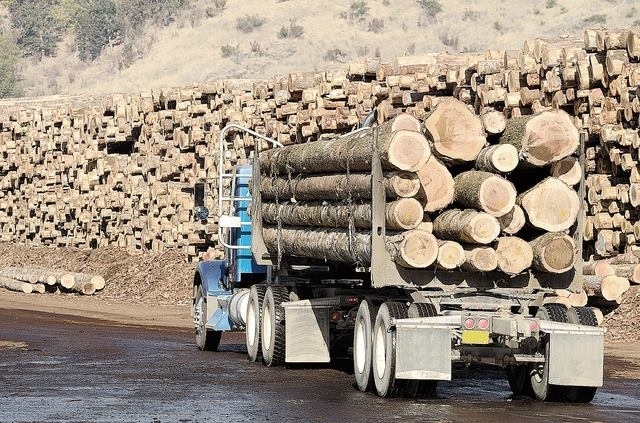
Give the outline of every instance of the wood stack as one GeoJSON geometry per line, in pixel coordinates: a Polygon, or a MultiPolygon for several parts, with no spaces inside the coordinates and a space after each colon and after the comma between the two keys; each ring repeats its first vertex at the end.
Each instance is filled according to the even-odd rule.
{"type": "MultiPolygon", "coordinates": [[[[581,204],[578,193],[563,181],[550,175],[550,164],[569,158],[579,145],[579,134],[568,114],[562,111],[546,111],[527,117],[509,119],[500,133],[488,143],[483,121],[461,102],[453,98],[443,98],[423,122],[402,113],[378,127],[377,147],[388,187],[398,171],[415,176],[407,179],[420,181],[419,189],[406,192],[387,188],[386,219],[388,250],[398,265],[411,268],[463,269],[475,272],[499,271],[510,276],[531,270],[559,274],[570,271],[575,265],[578,249],[572,237],[567,234],[577,220],[581,204]],[[432,222],[430,230],[420,229],[424,222],[432,222]],[[522,218],[521,222],[513,224],[514,217],[522,218]]],[[[374,131],[369,129],[338,138],[268,150],[260,155],[262,210],[265,244],[275,257],[298,256],[369,265],[371,258],[370,244],[372,183],[370,175],[374,148],[374,131]]]]}
{"type": "MultiPolygon", "coordinates": [[[[479,117],[484,134],[469,130],[468,147],[461,156],[448,157],[452,145],[445,139],[431,139],[434,159],[416,173],[422,182],[432,179],[425,196],[432,198],[424,208],[428,214],[449,206],[454,194],[446,172],[457,175],[478,149],[475,169],[493,173],[511,172],[514,147],[521,155],[518,166],[540,166],[538,153],[564,155],[562,151],[545,152],[532,138],[525,147],[501,141],[521,121],[531,121],[531,128],[545,123],[534,120],[544,111],[563,110],[578,128],[590,134],[584,150],[588,207],[584,232],[586,257],[605,258],[638,249],[640,169],[637,164],[640,72],[638,28],[627,30],[585,30],[584,39],[538,39],[525,42],[522,49],[459,55],[439,54],[399,58],[388,64],[377,58],[350,65],[346,71],[307,72],[276,76],[266,80],[222,80],[189,88],[156,90],[135,95],[113,95],[101,99],[77,98],[0,102],[0,240],[88,248],[113,244],[137,251],[182,248],[193,260],[208,250],[214,257],[220,255],[215,238],[215,217],[206,224],[194,222],[191,187],[196,180],[208,179],[215,194],[220,130],[229,123],[240,124],[287,145],[334,137],[355,128],[373,110],[380,124],[404,112],[425,121],[445,121],[463,111],[462,102],[479,117]],[[486,137],[492,150],[487,149],[481,134],[486,137]]],[[[261,150],[269,145],[232,130],[225,139],[224,170],[248,159],[256,142],[261,150]]],[[[549,175],[575,187],[582,173],[578,156],[569,156],[541,168],[534,179],[549,175]]],[[[505,234],[516,233],[524,222],[523,209],[517,207],[499,218],[505,234]]],[[[208,209],[216,216],[215,198],[208,198],[208,209]]],[[[439,137],[437,124],[422,128],[439,137]]]]}
{"type": "Polygon", "coordinates": [[[102,276],[48,269],[36,267],[7,267],[0,270],[0,287],[14,291],[28,293],[36,293],[55,292],[59,289],[65,292],[72,292],[87,295],[91,295],[105,288],[105,281],[102,276]]]}

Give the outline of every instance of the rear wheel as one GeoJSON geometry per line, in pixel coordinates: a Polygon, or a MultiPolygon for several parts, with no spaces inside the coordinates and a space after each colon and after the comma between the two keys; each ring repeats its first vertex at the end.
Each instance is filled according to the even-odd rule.
{"type": "Polygon", "coordinates": [[[375,321],[373,343],[373,375],[377,394],[382,397],[393,397],[402,394],[406,385],[405,381],[396,379],[395,375],[396,347],[397,337],[395,329],[391,328],[390,324],[392,319],[408,318],[407,308],[403,303],[397,302],[384,302],[380,308],[375,321]]]}
{"type": "MultiPolygon", "coordinates": [[[[598,326],[597,318],[592,308],[588,307],[571,307],[568,312],[568,319],[570,323],[592,326],[598,326]]],[[[584,403],[588,403],[592,401],[596,394],[597,388],[595,387],[573,386],[575,387],[568,387],[566,394],[566,399],[571,402],[584,403]]]]}
{"type": "Polygon", "coordinates": [[[262,349],[263,361],[266,366],[278,366],[284,364],[285,358],[285,328],[284,323],[285,319],[284,310],[281,303],[288,300],[288,291],[285,287],[271,286],[266,290],[263,302],[262,311],[262,349]]]}
{"type": "MultiPolygon", "coordinates": [[[[544,342],[544,350],[545,362],[540,365],[534,365],[531,370],[530,380],[534,398],[543,401],[558,401],[563,400],[568,389],[566,386],[553,385],[549,383],[549,342],[548,339],[544,342]]],[[[562,304],[546,304],[541,307],[536,315],[537,319],[568,323],[568,310],[566,306],[562,304]]]]}
{"type": "Polygon", "coordinates": [[[354,329],[353,353],[354,373],[357,385],[359,390],[365,392],[374,388],[374,381],[371,373],[372,367],[373,333],[373,329],[378,308],[372,306],[365,300],[360,303],[357,314],[354,329]]]}
{"type": "Polygon", "coordinates": [[[203,290],[201,285],[197,285],[194,306],[194,323],[197,349],[209,351],[217,351],[220,343],[222,331],[210,330],[206,328],[207,314],[207,307],[206,298],[204,297],[203,290]]]}
{"type": "Polygon", "coordinates": [[[248,354],[250,361],[255,362],[261,357],[261,338],[260,334],[261,320],[261,305],[263,301],[265,293],[267,287],[264,285],[253,285],[250,290],[249,298],[247,308],[247,318],[245,331],[245,335],[248,354]]]}

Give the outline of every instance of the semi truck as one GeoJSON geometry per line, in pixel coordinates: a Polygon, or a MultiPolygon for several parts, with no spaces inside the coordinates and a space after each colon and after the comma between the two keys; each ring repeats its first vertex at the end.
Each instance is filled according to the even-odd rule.
{"type": "MultiPolygon", "coordinates": [[[[197,348],[201,350],[217,351],[224,331],[244,331],[249,360],[273,367],[296,363],[326,363],[345,357],[352,359],[356,386],[363,391],[372,391],[382,397],[404,396],[414,398],[426,398],[435,395],[438,382],[451,380],[457,367],[485,365],[503,368],[513,393],[545,401],[590,402],[603,381],[604,329],[598,326],[595,313],[588,307],[568,307],[552,301],[556,289],[582,290],[581,253],[572,271],[557,275],[528,270],[507,280],[500,272],[443,271],[435,269],[408,269],[398,265],[392,258],[385,240],[390,231],[385,222],[385,188],[380,156],[374,145],[370,156],[371,198],[365,201],[371,206],[370,259],[367,263],[347,263],[270,250],[265,245],[261,212],[261,153],[257,147],[248,163],[224,171],[225,135],[228,131],[250,135],[276,149],[283,148],[278,142],[239,125],[229,125],[220,133],[219,172],[216,190],[218,238],[225,255],[221,260],[204,260],[198,263],[193,282],[193,315],[197,348]]],[[[202,220],[210,218],[204,200],[209,185],[204,182],[195,185],[196,217],[202,220]]],[[[581,245],[581,222],[572,231],[577,245],[581,245]]],[[[377,128],[360,128],[372,132],[375,145],[377,128]]]]}

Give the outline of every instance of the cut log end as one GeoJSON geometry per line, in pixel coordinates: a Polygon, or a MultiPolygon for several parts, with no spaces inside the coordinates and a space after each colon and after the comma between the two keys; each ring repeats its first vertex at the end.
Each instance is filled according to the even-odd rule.
{"type": "Polygon", "coordinates": [[[455,269],[461,266],[466,260],[463,247],[458,243],[454,241],[440,241],[439,246],[437,260],[438,267],[449,270],[455,269]]]}
{"type": "Polygon", "coordinates": [[[431,265],[436,261],[438,254],[438,243],[436,237],[425,231],[417,230],[413,230],[403,233],[403,239],[398,247],[399,254],[395,262],[404,267],[413,268],[425,268],[431,265]]]}
{"type": "Polygon", "coordinates": [[[387,226],[389,229],[404,230],[414,229],[423,221],[424,215],[424,211],[421,203],[417,200],[413,198],[403,198],[388,204],[386,208],[386,216],[387,226]]]}
{"type": "Polygon", "coordinates": [[[529,223],[534,226],[541,229],[552,232],[563,231],[570,228],[576,221],[580,208],[581,202],[577,192],[570,188],[567,184],[556,178],[549,177],[531,189],[519,196],[519,203],[526,213],[529,223]]]}
{"type": "Polygon", "coordinates": [[[504,237],[499,238],[496,246],[497,264],[498,269],[508,274],[518,274],[531,267],[533,259],[533,251],[529,243],[518,237],[504,237]]]}
{"type": "Polygon", "coordinates": [[[532,267],[540,271],[558,274],[567,272],[574,266],[577,259],[577,249],[572,238],[564,233],[547,233],[531,241],[531,245],[534,257],[532,267]]]}
{"type": "Polygon", "coordinates": [[[419,133],[405,130],[401,130],[394,133],[389,145],[387,154],[388,154],[387,160],[391,165],[400,170],[416,172],[425,165],[431,155],[430,148],[424,137],[419,133]]]}

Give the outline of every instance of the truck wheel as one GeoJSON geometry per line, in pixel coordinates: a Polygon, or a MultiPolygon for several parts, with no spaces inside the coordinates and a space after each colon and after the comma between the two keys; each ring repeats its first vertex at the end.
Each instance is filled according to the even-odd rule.
{"type": "Polygon", "coordinates": [[[507,379],[512,392],[515,396],[519,396],[523,395],[528,396],[533,396],[529,366],[525,365],[509,365],[506,370],[507,374],[507,379]]]}
{"type": "Polygon", "coordinates": [[[363,392],[374,389],[374,381],[371,373],[372,365],[373,333],[373,329],[376,317],[379,308],[371,306],[365,299],[360,304],[357,314],[354,329],[353,353],[354,373],[358,389],[363,392]]]}
{"type": "Polygon", "coordinates": [[[285,334],[284,319],[285,321],[284,309],[281,304],[288,299],[288,291],[285,287],[271,286],[267,288],[264,298],[262,309],[262,323],[261,327],[262,337],[262,354],[264,364],[269,367],[283,365],[285,360],[285,334]]]}
{"type": "MultiPolygon", "coordinates": [[[[564,386],[554,385],[550,384],[548,379],[549,373],[549,344],[548,340],[544,344],[544,356],[547,358],[542,365],[532,365],[530,380],[534,398],[543,401],[559,401],[563,399],[568,388],[564,386]]],[[[535,317],[543,320],[547,320],[568,323],[568,310],[566,306],[562,304],[544,304],[538,311],[535,317]]]]}
{"type": "Polygon", "coordinates": [[[407,308],[403,303],[397,302],[385,302],[379,309],[375,322],[373,336],[373,372],[375,385],[377,394],[382,397],[393,397],[402,394],[405,386],[405,381],[397,380],[395,376],[396,346],[396,331],[390,327],[391,319],[399,319],[408,317],[407,308]]]}
{"type": "Polygon", "coordinates": [[[198,285],[196,289],[196,293],[194,305],[194,321],[196,340],[196,344],[199,350],[208,351],[217,351],[220,343],[222,331],[209,330],[206,328],[207,314],[207,303],[203,293],[202,286],[198,285]]]}
{"type": "MultiPolygon", "coordinates": [[[[568,319],[570,323],[592,326],[598,326],[597,318],[591,307],[573,307],[568,310],[568,319]]],[[[569,402],[584,403],[588,403],[592,401],[595,396],[597,389],[596,387],[573,386],[568,388],[566,394],[566,398],[569,402]]]]}
{"type": "Polygon", "coordinates": [[[248,354],[250,361],[255,362],[261,357],[261,338],[260,334],[261,320],[261,305],[263,301],[265,293],[267,287],[264,285],[251,285],[247,309],[247,319],[245,331],[245,335],[248,354]]]}
{"type": "MultiPolygon", "coordinates": [[[[438,382],[437,380],[407,380],[406,395],[407,397],[417,399],[425,399],[435,396],[438,382]]],[[[434,317],[438,315],[436,307],[432,304],[428,303],[417,303],[413,302],[408,309],[408,318],[430,317],[434,317]]]]}

